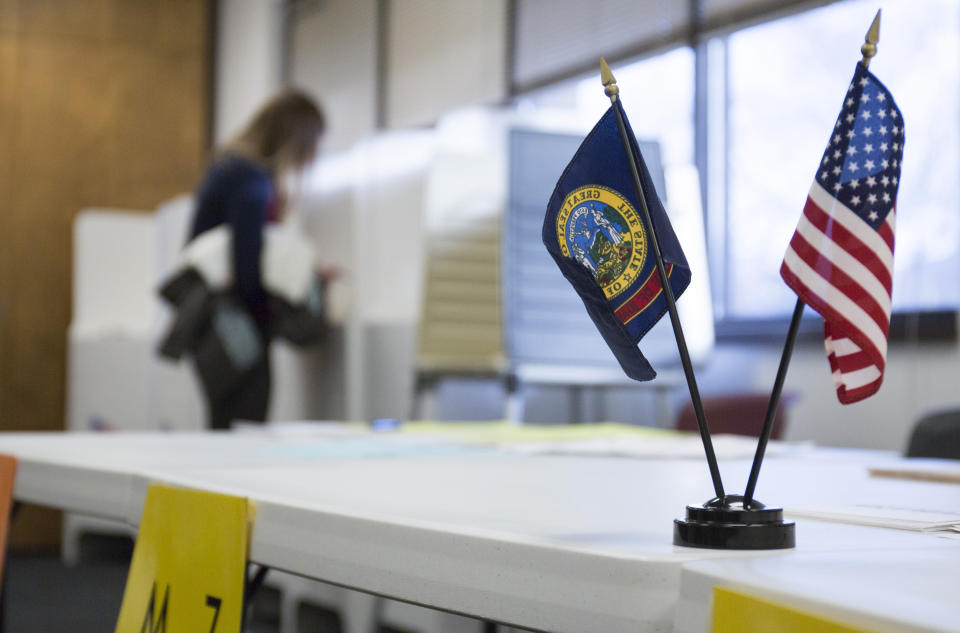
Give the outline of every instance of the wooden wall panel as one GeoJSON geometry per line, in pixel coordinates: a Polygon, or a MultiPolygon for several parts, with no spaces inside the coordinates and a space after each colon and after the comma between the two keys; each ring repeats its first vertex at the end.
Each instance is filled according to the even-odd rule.
{"type": "Polygon", "coordinates": [[[19,0],[0,0],[0,33],[16,30],[17,20],[19,0]]]}
{"type": "Polygon", "coordinates": [[[64,425],[66,330],[70,318],[71,228],[76,211],[89,205],[150,209],[164,199],[193,187],[202,169],[205,152],[208,89],[209,3],[191,0],[0,0],[0,317],[0,429],[58,429],[64,425]]]}
{"type": "Polygon", "coordinates": [[[71,313],[72,222],[79,209],[92,206],[150,209],[171,196],[192,189],[201,173],[207,151],[209,99],[210,1],[199,0],[0,0],[0,430],[63,429],[65,419],[66,335],[71,313]]]}

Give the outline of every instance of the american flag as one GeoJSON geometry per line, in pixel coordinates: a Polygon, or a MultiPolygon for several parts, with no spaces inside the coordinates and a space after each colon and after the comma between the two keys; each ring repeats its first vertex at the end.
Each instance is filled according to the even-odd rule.
{"type": "Polygon", "coordinates": [[[890,320],[896,200],[904,140],[903,119],[890,93],[874,75],[858,63],[841,111],[810,190],[804,210],[781,267],[781,276],[800,299],[822,315],[825,322],[825,348],[840,402],[848,405],[876,393],[883,380],[890,320]]]}

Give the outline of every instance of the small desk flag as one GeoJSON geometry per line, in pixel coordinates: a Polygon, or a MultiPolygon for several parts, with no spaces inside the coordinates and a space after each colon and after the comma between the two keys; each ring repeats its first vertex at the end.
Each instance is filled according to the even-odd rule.
{"type": "Polygon", "coordinates": [[[617,100],[590,132],[561,176],[549,201],[542,231],[543,242],[563,274],[579,295],[588,313],[626,374],[637,381],[651,380],[657,375],[636,344],[667,310],[651,244],[642,217],[630,169],[619,132],[614,108],[620,108],[640,175],[642,187],[674,295],[678,297],[691,281],[689,267],[653,184],[619,100],[617,100]]]}
{"type": "Polygon", "coordinates": [[[781,275],[793,292],[824,317],[825,347],[840,403],[854,403],[875,394],[882,384],[890,320],[896,200],[904,142],[903,118],[888,89],[859,62],[841,111],[813,183],[795,233],[789,245],[781,269],[781,275]]]}

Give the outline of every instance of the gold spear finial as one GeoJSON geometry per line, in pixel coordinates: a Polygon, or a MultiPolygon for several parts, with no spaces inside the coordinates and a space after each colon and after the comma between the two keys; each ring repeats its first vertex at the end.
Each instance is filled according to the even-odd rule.
{"type": "Polygon", "coordinates": [[[611,102],[615,102],[617,99],[619,91],[615,78],[605,59],[601,57],[601,78],[605,94],[610,98],[611,102]]]}
{"type": "Polygon", "coordinates": [[[877,54],[877,45],[879,38],[879,30],[880,26],[881,10],[878,9],[875,17],[865,37],[865,43],[862,45],[861,50],[863,57],[861,62],[866,69],[869,65],[870,59],[877,54]]]}

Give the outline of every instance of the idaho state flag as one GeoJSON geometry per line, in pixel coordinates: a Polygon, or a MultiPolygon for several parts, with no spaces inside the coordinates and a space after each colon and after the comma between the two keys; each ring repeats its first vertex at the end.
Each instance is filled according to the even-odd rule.
{"type": "Polygon", "coordinates": [[[619,132],[614,108],[620,108],[638,168],[645,197],[673,293],[678,298],[689,283],[691,274],[682,250],[656,192],[621,104],[617,99],[588,135],[561,176],[549,201],[541,238],[563,274],[581,298],[588,313],[627,375],[638,381],[651,380],[657,375],[636,344],[667,310],[649,236],[644,225],[630,169],[619,132]]]}

